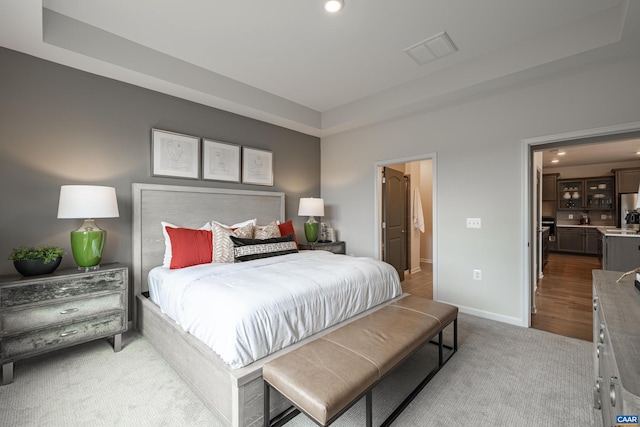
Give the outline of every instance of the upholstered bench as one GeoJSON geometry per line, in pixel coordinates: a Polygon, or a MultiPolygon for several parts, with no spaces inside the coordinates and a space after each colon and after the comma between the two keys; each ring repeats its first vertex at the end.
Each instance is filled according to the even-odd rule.
{"type": "Polygon", "coordinates": [[[265,385],[264,390],[265,399],[264,426],[281,425],[301,411],[311,418],[319,425],[328,426],[362,397],[366,396],[367,427],[372,425],[372,388],[413,353],[438,336],[439,356],[438,364],[382,425],[392,422],[452,355],[457,349],[457,307],[409,295],[368,314],[265,364],[262,371],[265,385]],[[298,409],[293,413],[271,420],[269,412],[271,388],[277,390],[298,409]],[[453,346],[444,346],[443,341],[443,330],[453,322],[453,346]],[[443,357],[443,346],[451,350],[445,360],[443,357]]]}

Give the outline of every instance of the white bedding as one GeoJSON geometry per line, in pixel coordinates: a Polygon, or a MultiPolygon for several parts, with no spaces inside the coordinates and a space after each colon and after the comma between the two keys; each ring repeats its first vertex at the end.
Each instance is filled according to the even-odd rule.
{"type": "Polygon", "coordinates": [[[397,272],[388,264],[371,258],[344,256],[325,251],[304,251],[297,253],[234,264],[206,264],[175,270],[157,266],[149,274],[149,288],[151,300],[187,331],[208,345],[232,368],[240,368],[289,345],[401,294],[401,288],[397,272]]]}

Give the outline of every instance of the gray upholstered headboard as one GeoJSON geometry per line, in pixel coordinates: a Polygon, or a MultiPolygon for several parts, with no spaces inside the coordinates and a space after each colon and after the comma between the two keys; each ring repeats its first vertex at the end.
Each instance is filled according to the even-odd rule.
{"type": "Polygon", "coordinates": [[[249,219],[256,218],[259,224],[266,224],[274,220],[284,221],[285,197],[283,192],[235,190],[201,187],[176,186],[133,183],[132,187],[133,209],[133,274],[134,296],[148,290],[147,283],[147,276],[150,269],[162,264],[164,251],[164,240],[160,221],[169,222],[183,227],[198,228],[212,220],[230,224],[249,219]]]}

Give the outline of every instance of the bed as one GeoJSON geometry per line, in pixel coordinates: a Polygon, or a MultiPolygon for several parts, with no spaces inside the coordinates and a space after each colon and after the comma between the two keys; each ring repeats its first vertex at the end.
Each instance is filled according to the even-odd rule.
{"type": "MultiPolygon", "coordinates": [[[[231,224],[243,218],[255,218],[258,224],[266,224],[274,220],[284,221],[284,192],[252,191],[144,184],[133,184],[133,282],[135,298],[133,322],[135,326],[173,367],[195,393],[224,424],[234,426],[256,426],[262,424],[263,396],[262,365],[268,361],[367,313],[377,309],[400,296],[400,287],[396,277],[383,279],[392,290],[377,296],[365,306],[355,303],[338,289],[336,298],[327,300],[330,307],[341,298],[346,301],[338,311],[342,316],[308,330],[306,324],[291,337],[282,339],[267,352],[253,354],[247,359],[233,361],[220,350],[214,351],[206,340],[197,338],[182,327],[190,322],[180,317],[181,326],[171,317],[181,316],[165,308],[165,312],[149,298],[149,273],[154,274],[163,261],[165,243],[160,222],[170,222],[184,227],[199,228],[204,221],[215,220],[231,224]]],[[[235,270],[251,270],[263,277],[264,271],[257,268],[276,269],[282,264],[290,271],[305,263],[351,262],[350,257],[317,251],[309,251],[221,266],[224,275],[237,274],[235,270]]],[[[204,287],[196,286],[203,277],[210,281],[209,273],[203,273],[206,266],[187,267],[183,272],[160,273],[190,277],[191,283],[184,287],[195,292],[190,298],[196,300],[204,287]]],[[[272,416],[286,410],[289,405],[284,399],[273,399],[271,408],[272,416]]],[[[332,285],[330,280],[327,284],[314,284],[312,293],[329,294],[332,285]]],[[[284,286],[283,293],[299,289],[295,285],[291,289],[284,286]]],[[[328,270],[335,270],[340,266],[331,266],[328,270]]],[[[232,283],[239,283],[239,279],[234,278],[232,283]]],[[[269,279],[278,284],[278,278],[269,279]]],[[[190,316],[191,310],[184,310],[190,316]]],[[[375,288],[371,293],[377,295],[375,288]]]]}

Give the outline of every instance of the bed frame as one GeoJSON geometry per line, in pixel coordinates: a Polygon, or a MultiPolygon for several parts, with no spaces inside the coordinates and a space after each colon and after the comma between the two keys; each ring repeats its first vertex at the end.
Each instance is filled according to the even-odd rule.
{"type": "MultiPolygon", "coordinates": [[[[310,337],[240,369],[230,369],[216,353],[190,334],[185,331],[148,299],[147,275],[150,269],[162,263],[164,251],[164,239],[160,223],[164,221],[187,227],[198,228],[208,221],[213,220],[229,224],[256,217],[258,224],[266,224],[276,219],[284,221],[284,193],[278,192],[233,190],[198,187],[173,186],[133,183],[132,187],[133,199],[133,267],[134,305],[133,324],[176,371],[192,390],[223,423],[234,427],[257,426],[262,425],[263,411],[263,392],[262,367],[265,363],[341,326],[344,322],[310,337]]],[[[271,418],[287,410],[290,404],[280,396],[274,396],[271,400],[271,418]]],[[[347,321],[352,321],[380,307],[375,307],[347,321]]]]}

